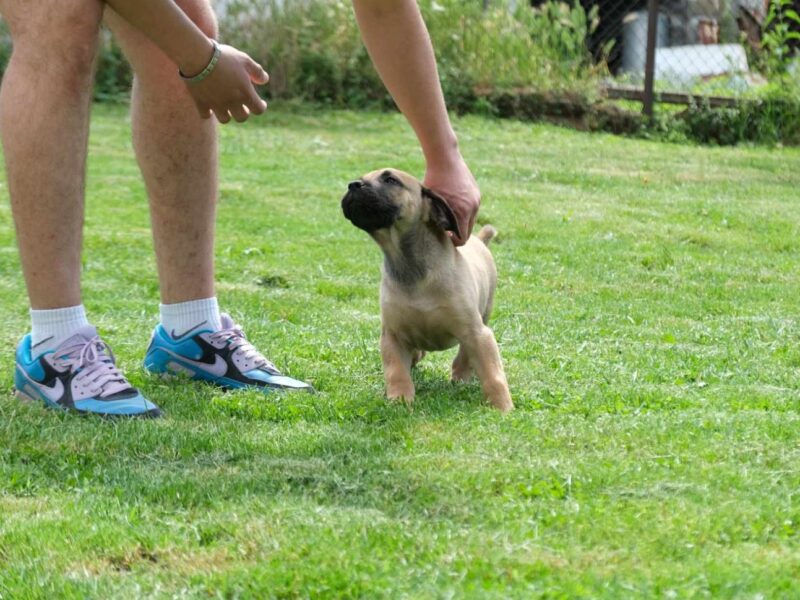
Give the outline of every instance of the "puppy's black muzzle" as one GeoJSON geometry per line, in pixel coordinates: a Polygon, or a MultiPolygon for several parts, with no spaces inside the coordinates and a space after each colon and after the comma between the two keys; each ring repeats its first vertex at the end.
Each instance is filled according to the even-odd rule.
{"type": "Polygon", "coordinates": [[[391,200],[370,186],[360,181],[353,181],[348,186],[348,191],[343,198],[341,203],[344,216],[356,226],[368,232],[372,232],[393,225],[397,218],[398,208],[391,200]]]}

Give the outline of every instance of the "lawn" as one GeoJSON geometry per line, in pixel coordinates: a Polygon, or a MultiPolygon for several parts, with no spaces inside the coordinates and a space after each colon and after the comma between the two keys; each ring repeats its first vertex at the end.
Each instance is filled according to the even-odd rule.
{"type": "Polygon", "coordinates": [[[129,122],[122,107],[97,106],[92,124],[84,276],[86,306],[132,380],[167,412],[161,421],[113,422],[68,416],[18,402],[12,395],[13,347],[29,325],[7,197],[0,206],[0,304],[3,316],[0,411],[0,599],[179,597],[769,598],[800,597],[800,230],[799,151],[677,146],[469,116],[455,124],[485,195],[480,221],[494,223],[501,235],[494,249],[500,280],[493,321],[517,410],[504,418],[483,403],[479,384],[451,385],[447,376],[454,351],[428,355],[416,371],[417,397],[413,410],[386,404],[378,349],[380,254],[376,245],[342,218],[339,203],[348,180],[386,164],[420,174],[423,165],[413,137],[401,116],[298,109],[275,110],[254,124],[224,128],[217,256],[220,301],[279,366],[314,383],[319,394],[263,397],[256,393],[223,393],[204,385],[152,379],[140,365],[157,314],[158,294],[144,193],[129,143],[129,122]]]}

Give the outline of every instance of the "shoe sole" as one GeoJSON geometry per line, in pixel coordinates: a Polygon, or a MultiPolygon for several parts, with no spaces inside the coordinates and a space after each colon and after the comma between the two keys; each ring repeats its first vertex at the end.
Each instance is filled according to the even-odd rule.
{"type": "Polygon", "coordinates": [[[161,371],[153,371],[145,367],[144,370],[148,375],[168,382],[173,381],[189,381],[211,386],[227,392],[232,392],[242,390],[258,390],[264,393],[279,392],[283,392],[288,394],[299,393],[305,393],[316,394],[317,390],[312,386],[300,388],[286,387],[267,384],[263,386],[249,385],[242,387],[236,387],[214,380],[205,379],[197,375],[190,374],[188,368],[184,371],[173,371],[169,370],[161,371]]]}
{"type": "Polygon", "coordinates": [[[27,394],[15,388],[14,392],[17,399],[27,404],[33,404],[38,401],[27,394]]]}
{"type": "MultiPolygon", "coordinates": [[[[82,416],[113,420],[122,419],[154,419],[162,416],[160,409],[155,408],[143,413],[126,415],[120,415],[97,413],[83,411],[73,408],[56,408],[44,403],[46,408],[53,410],[60,410],[82,416]]],[[[17,399],[26,404],[39,404],[44,401],[33,397],[20,390],[15,388],[14,392],[17,399]]]]}

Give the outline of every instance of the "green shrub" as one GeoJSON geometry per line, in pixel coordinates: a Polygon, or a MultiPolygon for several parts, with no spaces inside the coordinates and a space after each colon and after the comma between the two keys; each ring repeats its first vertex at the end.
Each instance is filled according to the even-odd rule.
{"type": "MultiPolygon", "coordinates": [[[[104,31],[100,41],[100,46],[97,59],[94,96],[96,100],[107,101],[121,101],[126,99],[129,93],[133,77],[131,69],[118,46],[108,33],[104,31]]],[[[5,22],[0,19],[0,74],[4,73],[12,52],[11,38],[5,22]]]]}
{"type": "MultiPolygon", "coordinates": [[[[483,10],[482,3],[471,0],[423,0],[420,4],[434,44],[444,92],[450,105],[461,110],[475,110],[481,106],[475,90],[522,88],[544,90],[564,89],[588,93],[595,88],[595,73],[586,44],[587,35],[597,23],[596,10],[587,15],[579,4],[549,3],[537,10],[522,6],[513,12],[504,7],[483,10]]],[[[310,0],[288,3],[271,0],[236,0],[221,22],[223,39],[243,49],[267,66],[272,78],[268,93],[277,98],[298,98],[336,105],[360,107],[390,102],[361,42],[349,0],[310,0]]]]}
{"type": "MultiPolygon", "coordinates": [[[[773,83],[732,108],[713,109],[701,102],[677,115],[667,113],[646,125],[636,113],[620,110],[599,101],[600,78],[606,74],[604,65],[594,65],[585,42],[598,24],[597,7],[587,13],[580,4],[550,1],[533,10],[523,2],[512,12],[502,3],[485,8],[479,0],[420,0],[420,5],[434,43],[442,85],[449,106],[454,110],[525,119],[546,119],[586,129],[599,129],[671,140],[694,140],[702,143],[731,144],[742,142],[800,144],[800,69],[789,70],[789,45],[796,35],[789,28],[797,14],[787,7],[790,0],[771,0],[772,28],[765,41],[766,49],[781,56],[780,64],[772,64],[773,83]]],[[[268,68],[271,79],[265,93],[272,98],[295,99],[352,108],[393,106],[361,42],[349,0],[233,0],[221,21],[221,39],[246,51],[268,68]]],[[[126,98],[132,82],[131,69],[112,37],[103,34],[97,64],[95,99],[117,100],[126,98]]],[[[0,68],[4,68],[12,50],[6,27],[0,22],[0,68]]]]}
{"type": "Polygon", "coordinates": [[[744,99],[735,107],[725,108],[712,108],[705,104],[693,105],[677,117],[683,122],[679,126],[690,139],[703,143],[712,143],[722,145],[732,145],[743,142],[752,142],[772,145],[777,144],[796,145],[800,144],[800,87],[785,77],[761,90],[752,97],[744,99]]]}
{"type": "Polygon", "coordinates": [[[229,7],[225,17],[221,21],[221,39],[242,49],[266,66],[271,78],[265,93],[274,98],[292,98],[334,105],[356,107],[388,103],[388,97],[362,45],[349,2],[316,0],[283,3],[275,0],[235,0],[229,7]]]}
{"type": "Polygon", "coordinates": [[[800,16],[794,8],[794,0],[770,0],[762,37],[763,50],[766,56],[766,65],[768,73],[780,76],[786,75],[790,63],[796,54],[794,50],[800,37],[800,16]]]}
{"type": "Polygon", "coordinates": [[[103,32],[97,59],[94,96],[97,101],[123,101],[127,99],[132,85],[133,75],[130,65],[117,44],[107,32],[103,32]]]}
{"type": "Polygon", "coordinates": [[[539,10],[522,6],[512,13],[506,7],[490,8],[484,12],[480,2],[460,0],[440,0],[440,2],[424,2],[422,6],[435,47],[445,89],[449,89],[452,79],[468,82],[477,88],[498,90],[519,87],[542,90],[585,88],[586,77],[591,71],[591,60],[586,44],[587,35],[592,27],[585,13],[578,3],[573,6],[559,2],[546,3],[539,10]]]}
{"type": "Polygon", "coordinates": [[[10,58],[12,46],[11,45],[11,40],[6,23],[0,18],[0,73],[3,73],[10,58]]]}

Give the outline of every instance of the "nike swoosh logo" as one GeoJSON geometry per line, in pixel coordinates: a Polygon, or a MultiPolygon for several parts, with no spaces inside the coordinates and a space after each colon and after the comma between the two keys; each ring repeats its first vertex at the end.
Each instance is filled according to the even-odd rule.
{"type": "Polygon", "coordinates": [[[44,384],[36,381],[29,376],[21,369],[20,369],[27,380],[43,395],[50,401],[57,404],[64,394],[64,385],[60,379],[56,378],[54,385],[50,386],[44,384]]]}
{"type": "Polygon", "coordinates": [[[214,364],[205,362],[194,360],[163,348],[161,350],[183,362],[196,367],[217,377],[223,377],[227,372],[228,367],[226,361],[219,355],[215,355],[215,360],[214,364]]]}
{"type": "Polygon", "coordinates": [[[185,331],[177,335],[174,329],[173,329],[170,334],[172,338],[176,340],[181,338],[208,322],[207,320],[202,321],[204,322],[199,323],[185,331]]]}
{"type": "Polygon", "coordinates": [[[42,340],[36,344],[35,344],[30,348],[32,349],[36,348],[41,345],[47,342],[52,340],[54,337],[55,336],[50,336],[42,340]]]}

